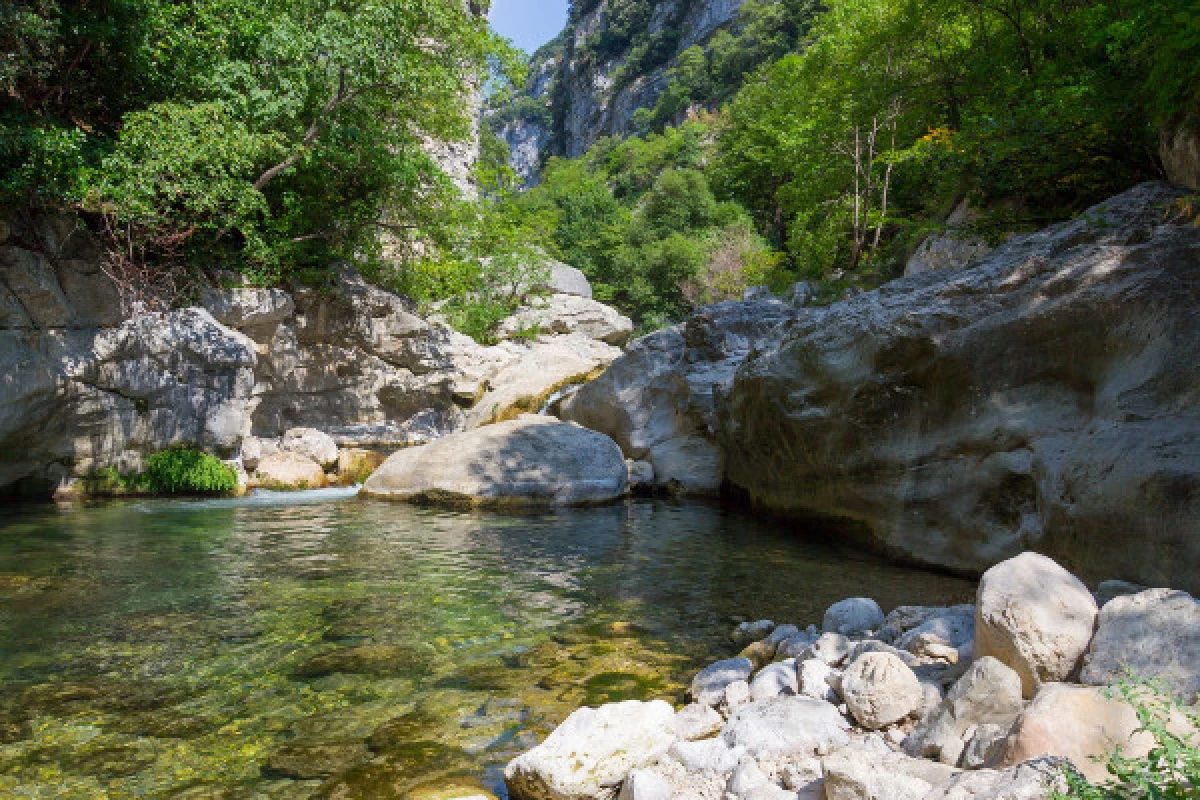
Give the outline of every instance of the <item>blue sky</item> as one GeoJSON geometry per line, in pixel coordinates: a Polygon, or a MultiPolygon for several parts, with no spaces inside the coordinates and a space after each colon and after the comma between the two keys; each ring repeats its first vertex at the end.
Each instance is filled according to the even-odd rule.
{"type": "Polygon", "coordinates": [[[526,52],[531,53],[557,35],[566,24],[567,0],[493,0],[490,13],[490,20],[493,28],[526,52]]]}

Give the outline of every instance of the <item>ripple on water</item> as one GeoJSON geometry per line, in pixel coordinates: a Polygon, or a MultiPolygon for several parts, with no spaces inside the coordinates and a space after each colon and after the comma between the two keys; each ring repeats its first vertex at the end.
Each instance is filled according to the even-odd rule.
{"type": "Polygon", "coordinates": [[[575,706],[629,698],[682,698],[687,681],[700,663],[731,651],[725,636],[736,618],[765,618],[817,623],[831,601],[867,593],[887,607],[910,602],[960,602],[972,596],[966,581],[890,566],[806,538],[797,531],[717,509],[647,502],[536,515],[461,513],[360,501],[352,488],[296,493],[257,492],[243,499],[136,501],[89,506],[13,508],[0,523],[0,794],[13,797],[288,798],[390,794],[435,800],[454,787],[482,787],[503,796],[499,767],[550,731],[575,706]]]}

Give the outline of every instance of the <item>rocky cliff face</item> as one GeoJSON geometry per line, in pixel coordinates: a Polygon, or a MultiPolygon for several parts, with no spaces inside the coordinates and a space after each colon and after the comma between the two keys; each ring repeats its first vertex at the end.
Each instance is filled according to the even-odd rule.
{"type": "Polygon", "coordinates": [[[539,51],[531,64],[534,75],[525,91],[513,104],[496,129],[511,147],[513,168],[526,179],[545,153],[574,157],[584,154],[601,136],[625,136],[634,131],[633,118],[637,109],[652,108],[668,86],[668,72],[679,54],[693,45],[703,45],[717,30],[734,24],[744,0],[602,0],[578,4],[561,41],[551,50],[539,51]],[[544,112],[547,101],[552,107],[553,125],[548,124],[544,112]],[[535,109],[529,100],[538,100],[541,106],[535,109]]]}
{"type": "MultiPolygon", "coordinates": [[[[110,466],[124,473],[141,469],[146,456],[173,445],[191,445],[236,460],[248,438],[274,440],[294,428],[316,428],[331,435],[337,444],[387,448],[430,441],[447,433],[504,419],[538,408],[553,391],[592,376],[618,356],[633,327],[629,320],[588,297],[554,294],[519,312],[547,332],[534,342],[505,341],[487,348],[448,328],[415,315],[406,299],[369,285],[350,269],[343,269],[328,289],[208,289],[201,294],[201,306],[159,314],[122,315],[115,287],[99,268],[100,254],[92,237],[69,217],[42,216],[4,223],[0,248],[0,361],[6,368],[0,383],[0,489],[41,495],[110,466]]],[[[589,289],[581,274],[559,265],[553,288],[566,293],[589,289]]]]}
{"type": "Polygon", "coordinates": [[[1200,559],[1200,349],[1194,315],[1200,304],[1200,231],[1170,211],[1184,190],[1165,184],[1145,184],[1058,226],[1010,241],[971,267],[912,276],[824,308],[792,308],[780,303],[773,315],[755,314],[770,327],[733,337],[744,325],[732,310],[708,309],[682,329],[636,342],[605,376],[579,393],[564,415],[613,434],[631,457],[649,457],[658,472],[687,473],[677,460],[657,463],[656,449],[671,455],[685,445],[758,508],[785,515],[832,518],[873,546],[912,561],[975,573],[1026,548],[1050,553],[1090,580],[1119,577],[1144,583],[1198,588],[1194,566],[1200,559]],[[657,367],[629,370],[628,364],[649,358],[657,367]],[[719,329],[701,337],[706,317],[719,329]]]}

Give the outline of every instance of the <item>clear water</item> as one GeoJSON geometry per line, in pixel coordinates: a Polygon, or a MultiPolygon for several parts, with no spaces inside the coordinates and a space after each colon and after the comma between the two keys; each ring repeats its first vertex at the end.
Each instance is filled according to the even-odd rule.
{"type": "Polygon", "coordinates": [[[510,757],[535,743],[576,706],[628,698],[680,699],[691,674],[705,662],[733,652],[725,636],[739,618],[816,623],[829,603],[854,594],[872,595],[884,605],[960,602],[971,597],[970,583],[892,566],[806,539],[800,532],[716,508],[648,502],[539,515],[453,513],[359,500],[343,490],[287,495],[264,493],[240,500],[148,501],[69,507],[0,507],[0,798],[436,798],[454,795],[455,787],[481,787],[503,797],[500,769],[510,757]]]}

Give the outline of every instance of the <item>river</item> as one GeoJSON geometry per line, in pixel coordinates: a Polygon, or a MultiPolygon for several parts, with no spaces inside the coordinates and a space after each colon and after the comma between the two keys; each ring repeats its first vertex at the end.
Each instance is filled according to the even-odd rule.
{"type": "Polygon", "coordinates": [[[819,624],[826,606],[850,595],[870,595],[888,609],[902,603],[945,604],[970,600],[973,583],[895,566],[744,513],[654,501],[532,515],[449,512],[359,500],[344,490],[292,494],[258,493],[242,499],[125,501],[96,504],[0,507],[0,796],[19,798],[179,798],[198,800],[407,797],[426,800],[463,795],[470,786],[504,796],[501,771],[506,760],[541,739],[576,706],[621,699],[662,697],[680,703],[691,674],[706,662],[734,653],[726,634],[742,618],[819,624]]]}

